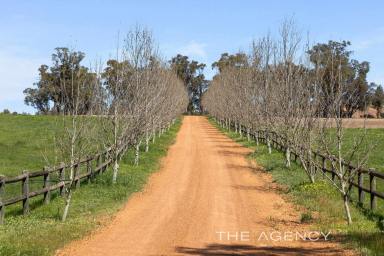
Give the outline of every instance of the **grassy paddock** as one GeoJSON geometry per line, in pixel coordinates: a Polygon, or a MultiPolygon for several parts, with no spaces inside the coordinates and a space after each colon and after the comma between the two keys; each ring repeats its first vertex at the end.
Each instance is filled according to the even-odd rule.
{"type": "Polygon", "coordinates": [[[52,157],[54,148],[53,143],[54,131],[56,126],[55,119],[51,116],[39,116],[17,115],[8,115],[0,114],[0,174],[7,176],[12,176],[20,174],[24,170],[39,170],[46,164],[45,157],[52,157]]]}
{"type": "MultiPolygon", "coordinates": [[[[352,247],[357,249],[364,255],[382,255],[384,248],[384,236],[383,232],[384,226],[383,217],[379,212],[383,213],[384,207],[383,202],[378,201],[380,207],[376,213],[359,208],[355,203],[352,203],[352,209],[353,225],[347,225],[344,215],[342,200],[339,194],[322,175],[318,175],[316,183],[310,184],[304,170],[297,164],[293,162],[290,169],[285,168],[285,159],[283,153],[275,150],[270,155],[266,146],[262,144],[257,145],[252,141],[248,142],[245,137],[240,138],[238,134],[223,129],[211,119],[212,123],[231,138],[241,144],[255,150],[249,157],[256,160],[258,164],[264,167],[265,171],[271,174],[274,181],[281,185],[285,197],[289,200],[294,202],[302,212],[301,221],[312,223],[313,228],[326,231],[331,230],[334,235],[333,238],[338,240],[348,247],[352,247]]],[[[377,166],[382,166],[381,157],[376,152],[380,152],[376,146],[376,150],[371,155],[371,164],[376,163],[377,166]]],[[[358,130],[352,129],[347,131],[346,136],[346,145],[351,145],[353,134],[358,130]]],[[[374,138],[381,135],[383,129],[375,129],[368,135],[374,138]]],[[[384,148],[383,140],[378,141],[378,146],[384,148]]]]}
{"type": "MultiPolygon", "coordinates": [[[[72,240],[81,238],[96,228],[109,222],[112,218],[114,213],[119,209],[131,194],[141,190],[149,175],[159,168],[160,160],[166,153],[169,146],[173,143],[181,123],[177,121],[161,138],[156,138],[155,144],[151,144],[149,152],[142,152],[139,166],[133,166],[134,152],[130,149],[122,160],[118,177],[117,184],[111,185],[112,175],[111,169],[97,177],[93,183],[83,186],[74,192],[67,222],[62,223],[60,219],[64,204],[63,198],[58,197],[52,200],[47,206],[35,201],[35,203],[40,205],[27,216],[7,213],[4,226],[0,226],[0,255],[51,255],[56,250],[72,240]]],[[[1,164],[8,175],[19,173],[20,168],[39,169],[44,162],[38,152],[44,148],[37,136],[47,137],[49,142],[49,137],[44,135],[44,129],[49,129],[52,125],[49,117],[38,117],[26,116],[8,117],[0,116],[2,124],[6,120],[1,133],[0,142],[2,151],[6,151],[7,143],[11,146],[14,140],[19,140],[24,145],[10,150],[21,152],[19,160],[15,158],[8,160],[0,153],[1,164]],[[18,135],[10,138],[3,134],[3,130],[12,131],[13,125],[18,135]],[[6,164],[15,164],[14,169],[5,168],[6,164]],[[34,136],[30,129],[31,127],[36,131],[42,130],[34,136]],[[29,150],[32,154],[27,157],[29,150]]]]}
{"type": "MultiPolygon", "coordinates": [[[[346,153],[350,150],[359,138],[364,137],[360,149],[356,152],[369,152],[367,164],[368,167],[373,168],[380,172],[384,172],[384,129],[382,128],[363,129],[357,128],[347,128],[344,130],[343,145],[343,149],[346,153]]],[[[334,129],[330,129],[332,136],[336,136],[334,129]]],[[[334,147],[336,150],[336,143],[334,147]]]]}

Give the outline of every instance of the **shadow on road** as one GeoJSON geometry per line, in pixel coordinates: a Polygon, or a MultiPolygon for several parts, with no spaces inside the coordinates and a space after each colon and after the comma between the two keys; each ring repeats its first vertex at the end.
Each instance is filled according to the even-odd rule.
{"type": "Polygon", "coordinates": [[[275,246],[271,247],[267,246],[263,247],[264,246],[259,247],[251,245],[231,244],[210,244],[203,248],[181,247],[176,247],[176,252],[188,255],[215,256],[230,256],[228,255],[249,256],[255,255],[259,256],[294,255],[343,255],[343,250],[341,249],[331,248],[327,247],[313,248],[295,248],[279,246],[275,246]]]}

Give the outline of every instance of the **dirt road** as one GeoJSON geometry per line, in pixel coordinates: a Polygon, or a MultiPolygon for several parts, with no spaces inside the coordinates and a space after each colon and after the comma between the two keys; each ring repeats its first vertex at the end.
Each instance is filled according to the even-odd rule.
{"type": "Polygon", "coordinates": [[[315,234],[309,234],[309,228],[299,223],[299,212],[282,198],[271,181],[271,177],[247,161],[245,157],[251,151],[234,142],[222,134],[203,117],[187,116],[184,120],[175,144],[171,147],[160,171],[152,176],[145,190],[133,196],[118,214],[111,224],[83,240],[74,242],[59,252],[58,255],[180,255],[340,255],[344,253],[338,245],[324,240],[315,242],[303,241],[302,237],[315,234]]]}

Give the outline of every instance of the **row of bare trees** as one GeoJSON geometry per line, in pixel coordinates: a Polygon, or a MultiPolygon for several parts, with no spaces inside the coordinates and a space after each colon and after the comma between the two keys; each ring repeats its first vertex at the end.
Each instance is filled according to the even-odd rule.
{"type": "Polygon", "coordinates": [[[293,21],[289,20],[283,23],[276,39],[269,35],[253,42],[249,54],[239,53],[228,58],[233,62],[223,63],[225,59],[221,60],[220,72],[215,76],[209,89],[203,97],[203,105],[210,114],[219,120],[223,126],[229,129],[230,124],[234,124],[235,131],[250,138],[250,131],[262,130],[266,132],[268,149],[271,154],[271,132],[276,133],[287,139],[283,141],[287,168],[291,167],[291,154],[293,150],[297,153],[310,182],[315,183],[317,176],[316,170],[321,169],[318,162],[313,159],[313,150],[320,151],[330,157],[331,166],[337,175],[338,179],[334,180],[329,176],[329,180],[342,197],[348,223],[352,223],[349,206],[350,196],[350,190],[349,181],[353,180],[358,170],[366,163],[369,151],[363,150],[365,135],[365,129],[361,130],[361,134],[355,136],[355,142],[352,148],[345,148],[344,141],[343,112],[346,108],[346,103],[353,105],[360,101],[351,84],[351,79],[345,75],[345,60],[340,47],[328,47],[326,54],[309,48],[309,44],[304,42],[293,21]],[[344,168],[343,163],[354,163],[355,168],[349,171],[344,168]],[[244,127],[247,134],[243,134],[240,127],[244,127]]]}
{"type": "MultiPolygon", "coordinates": [[[[64,160],[73,164],[80,159],[88,155],[105,150],[107,148],[113,148],[109,157],[113,162],[113,171],[112,184],[117,183],[121,148],[127,146],[136,151],[135,164],[139,165],[139,154],[141,145],[145,144],[144,150],[148,152],[151,141],[155,141],[187,107],[188,103],[188,96],[182,81],[178,78],[175,72],[160,58],[151,32],[140,27],[136,27],[127,34],[121,46],[117,47],[116,58],[108,61],[105,68],[99,63],[90,68],[92,75],[84,76],[79,73],[82,69],[63,70],[66,74],[65,78],[59,81],[61,98],[57,101],[62,111],[58,111],[55,141],[57,156],[54,163],[64,160]],[[83,97],[86,91],[88,97],[83,97]]],[[[71,183],[66,189],[66,202],[62,217],[63,222],[67,217],[72,195],[72,184],[74,180],[74,170],[73,166],[67,176],[71,183]]]]}

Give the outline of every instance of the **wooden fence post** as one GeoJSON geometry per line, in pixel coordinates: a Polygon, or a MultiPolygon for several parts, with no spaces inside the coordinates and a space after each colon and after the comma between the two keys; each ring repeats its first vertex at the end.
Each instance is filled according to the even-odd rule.
{"type": "MultiPolygon", "coordinates": [[[[317,152],[313,151],[313,163],[315,163],[314,168],[316,174],[318,173],[318,169],[317,158],[318,155],[317,152]]],[[[312,166],[312,164],[311,162],[309,166],[312,166]]]]}
{"type": "Polygon", "coordinates": [[[107,156],[107,152],[103,152],[105,153],[102,153],[102,157],[101,160],[102,158],[102,163],[100,163],[104,166],[101,168],[101,173],[105,171],[105,165],[104,165],[106,162],[107,157],[105,156],[107,156]]]}
{"type": "Polygon", "coordinates": [[[93,178],[94,174],[92,165],[92,161],[91,163],[92,159],[90,158],[88,158],[87,163],[87,168],[88,177],[87,179],[89,184],[93,178]]]}
{"type": "Polygon", "coordinates": [[[60,163],[59,172],[59,180],[60,182],[64,182],[63,187],[62,185],[59,189],[59,192],[60,196],[64,196],[65,190],[65,165],[64,163],[60,163]]]}
{"type": "Polygon", "coordinates": [[[5,178],[4,176],[0,176],[0,225],[4,223],[5,210],[5,206],[3,205],[4,201],[5,193],[5,178]]]}
{"type": "Polygon", "coordinates": [[[325,156],[322,156],[322,168],[323,178],[325,178],[326,172],[326,160],[325,156]]]}
{"type": "Polygon", "coordinates": [[[78,177],[79,175],[79,162],[77,162],[76,164],[75,162],[74,169],[74,175],[75,187],[78,188],[80,187],[80,178],[78,177]]]}
{"type": "Polygon", "coordinates": [[[50,188],[50,175],[49,170],[51,170],[47,167],[44,167],[44,171],[47,171],[47,173],[43,175],[44,179],[44,189],[48,190],[44,193],[44,204],[49,204],[51,195],[50,188]]]}
{"type": "Polygon", "coordinates": [[[376,178],[373,174],[374,169],[369,169],[370,183],[370,206],[371,210],[375,210],[377,205],[376,199],[376,195],[375,197],[374,192],[376,192],[376,178]]]}
{"type": "Polygon", "coordinates": [[[352,171],[353,171],[351,166],[350,167],[349,165],[345,167],[348,168],[348,178],[350,182],[349,185],[349,192],[351,195],[353,188],[353,183],[352,185],[353,180],[351,179],[352,171]]]}
{"type": "MultiPolygon", "coordinates": [[[[101,156],[99,153],[96,158],[96,168],[97,170],[100,165],[101,163],[101,156]]],[[[100,171],[101,170],[97,171],[100,172],[100,171]]]]}
{"type": "Polygon", "coordinates": [[[23,214],[25,215],[29,213],[29,172],[25,170],[22,173],[26,175],[22,181],[22,186],[23,204],[23,214]]]}
{"type": "MultiPolygon", "coordinates": [[[[110,151],[106,151],[108,152],[105,152],[104,161],[104,163],[107,163],[109,161],[111,156],[111,152],[110,151]]],[[[104,167],[104,172],[106,171],[109,165],[110,164],[106,164],[104,167]]],[[[116,150],[118,150],[117,148],[116,150]]]]}
{"type": "Polygon", "coordinates": [[[271,140],[272,148],[277,149],[276,142],[275,138],[277,137],[275,135],[272,131],[271,135],[272,133],[271,140]]]}
{"type": "Polygon", "coordinates": [[[266,131],[264,130],[262,130],[260,134],[261,138],[260,136],[261,142],[262,143],[267,144],[266,135],[266,131]]]}
{"type": "Polygon", "coordinates": [[[358,199],[360,204],[364,204],[365,194],[362,188],[363,188],[364,182],[363,176],[361,172],[358,172],[358,199]]]}

